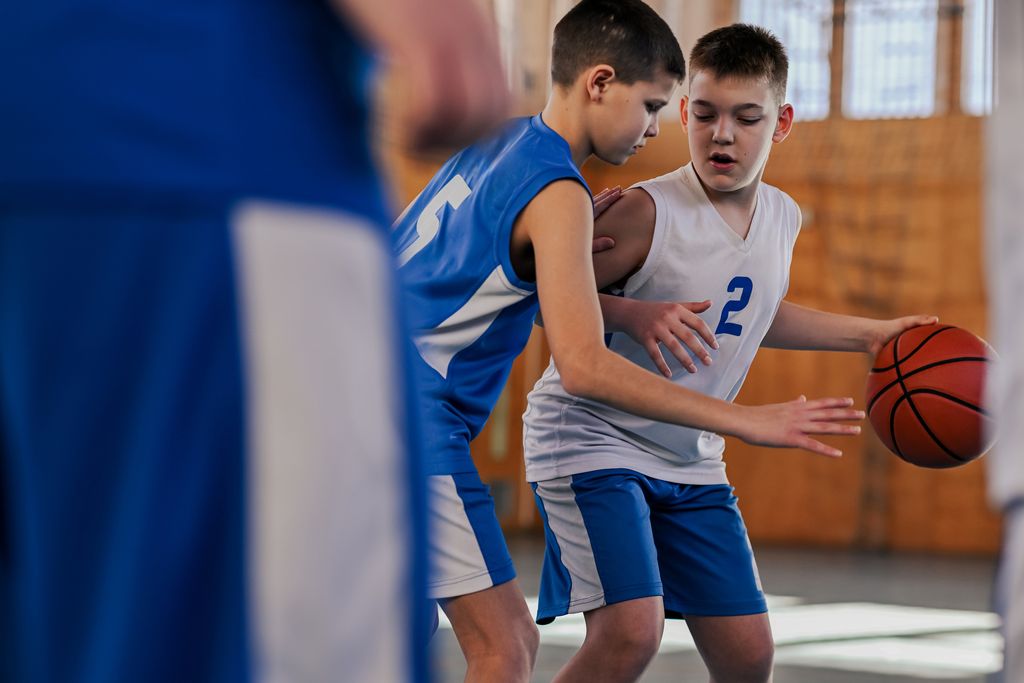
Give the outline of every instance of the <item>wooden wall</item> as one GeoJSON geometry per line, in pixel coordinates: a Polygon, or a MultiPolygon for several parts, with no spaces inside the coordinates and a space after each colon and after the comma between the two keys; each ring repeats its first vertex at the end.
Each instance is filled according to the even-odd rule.
{"type": "MultiPolygon", "coordinates": [[[[765,178],[793,196],[805,214],[791,275],[790,299],[804,305],[850,314],[887,317],[919,312],[939,314],[941,321],[966,327],[984,336],[986,325],[981,257],[982,119],[960,116],[925,119],[855,121],[840,119],[797,124],[791,137],[773,151],[765,178]]],[[[736,488],[753,540],[791,544],[966,553],[994,553],[999,543],[999,520],[985,505],[984,460],[953,470],[933,471],[914,468],[888,453],[867,427],[863,436],[838,442],[846,454],[838,461],[799,452],[754,448],[730,439],[726,454],[730,479],[736,488]]],[[[548,361],[542,335],[538,332],[516,366],[502,403],[473,449],[482,473],[494,484],[499,511],[508,527],[536,526],[532,497],[522,478],[520,418],[527,392],[548,361]]],[[[755,403],[789,400],[802,393],[812,396],[853,395],[862,406],[864,380],[870,361],[858,355],[762,350],[737,401],[755,403]]],[[[636,182],[669,171],[688,160],[686,141],[678,125],[668,120],[646,150],[622,168],[591,162],[583,171],[593,189],[636,182]]],[[[433,173],[438,160],[413,160],[392,155],[388,159],[403,202],[412,198],[433,173]]]]}

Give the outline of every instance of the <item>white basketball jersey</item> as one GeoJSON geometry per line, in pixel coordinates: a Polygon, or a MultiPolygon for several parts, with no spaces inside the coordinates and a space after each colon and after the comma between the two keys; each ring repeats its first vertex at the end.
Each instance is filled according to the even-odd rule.
{"type": "MultiPolygon", "coordinates": [[[[691,163],[671,173],[637,184],[653,198],[657,210],[651,249],[642,268],[625,283],[624,296],[650,301],[712,301],[712,307],[700,315],[714,332],[721,348],[710,351],[714,363],[709,367],[697,361],[698,373],[690,375],[674,357],[666,353],[675,383],[701,393],[730,401],[734,399],[787,290],[792,251],[801,224],[800,211],[793,200],[775,187],[760,183],[752,222],[746,239],[741,239],[727,224],[709,200],[691,163]]],[[[568,395],[552,362],[529,396],[524,421],[524,448],[528,481],[542,481],[596,469],[629,468],[658,479],[687,484],[727,483],[721,435],[638,417],[603,404],[568,395]]],[[[652,372],[658,372],[644,348],[623,333],[611,335],[610,349],[652,372]]]]}

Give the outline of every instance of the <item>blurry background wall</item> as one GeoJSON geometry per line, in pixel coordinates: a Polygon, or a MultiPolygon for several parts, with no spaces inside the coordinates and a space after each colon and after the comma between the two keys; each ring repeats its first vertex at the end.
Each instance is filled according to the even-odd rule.
{"type": "MultiPolygon", "coordinates": [[[[991,107],[991,0],[647,0],[673,27],[686,54],[702,33],[737,20],[772,28],[787,46],[791,62],[788,97],[796,109],[797,124],[786,142],[774,148],[764,179],[789,193],[801,205],[804,221],[792,268],[789,298],[797,304],[875,318],[926,312],[985,336],[986,314],[981,255],[982,211],[982,120],[991,107]]],[[[866,424],[863,436],[838,442],[846,454],[838,462],[801,452],[755,448],[731,439],[725,452],[729,470],[753,541],[801,545],[990,554],[999,546],[999,520],[986,506],[982,460],[954,470],[934,471],[913,468],[886,451],[866,424]]],[[[493,489],[502,521],[508,529],[539,529],[521,458],[521,418],[527,393],[549,360],[541,329],[534,332],[487,427],[473,445],[474,459],[493,489]]],[[[760,403],[819,396],[853,395],[862,406],[864,381],[871,359],[852,354],[764,350],[758,355],[738,402],[760,403]]],[[[575,2],[568,0],[480,0],[495,16],[519,115],[541,110],[547,97],[551,28],[575,2]]],[[[623,168],[590,161],[583,172],[594,191],[659,175],[688,162],[687,142],[678,122],[678,100],[665,109],[661,135],[623,168]]],[[[398,208],[411,201],[443,160],[405,157],[389,134],[385,106],[380,153],[396,182],[398,208]]],[[[380,99],[400,97],[400,88],[385,84],[380,99]]]]}

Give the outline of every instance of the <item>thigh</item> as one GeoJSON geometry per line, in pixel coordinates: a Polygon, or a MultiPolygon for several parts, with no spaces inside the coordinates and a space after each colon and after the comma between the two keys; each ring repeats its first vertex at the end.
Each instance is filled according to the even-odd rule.
{"type": "Polygon", "coordinates": [[[515,577],[514,566],[495,513],[493,500],[487,487],[475,472],[428,476],[431,578],[429,584],[430,597],[437,599],[454,597],[477,592],[510,581],[515,577]]]}
{"type": "Polygon", "coordinates": [[[664,585],[666,612],[669,616],[734,616],[764,613],[767,609],[752,551],[744,524],[730,485],[683,485],[658,482],[658,493],[652,503],[651,524],[657,549],[662,580],[664,585]]]}
{"type": "Polygon", "coordinates": [[[564,614],[590,611],[604,605],[663,594],[657,556],[650,526],[650,512],[644,493],[641,475],[625,470],[600,470],[537,483],[534,488],[545,529],[546,545],[537,621],[543,624],[564,614]]]}

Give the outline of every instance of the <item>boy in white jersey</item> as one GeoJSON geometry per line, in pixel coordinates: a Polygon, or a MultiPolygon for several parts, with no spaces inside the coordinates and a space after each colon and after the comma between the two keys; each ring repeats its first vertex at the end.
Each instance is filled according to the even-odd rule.
{"type": "MultiPolygon", "coordinates": [[[[586,642],[555,680],[560,681],[624,681],[637,679],[658,649],[665,617],[684,617],[714,681],[766,681],[771,679],[773,647],[765,603],[746,532],[724,471],[722,438],[715,431],[656,422],[569,393],[553,362],[530,396],[523,430],[528,471],[545,524],[547,544],[537,621],[543,624],[567,613],[584,612],[587,622],[586,642]]],[[[640,317],[657,317],[674,306],[663,301],[710,300],[712,304],[702,315],[719,341],[711,365],[694,374],[675,372],[675,383],[727,402],[735,397],[759,346],[875,352],[889,339],[909,327],[934,322],[934,317],[918,316],[882,321],[817,312],[784,301],[793,246],[800,227],[800,210],[785,193],[760,182],[771,145],[786,139],[793,121],[793,107],[785,102],[787,59],[782,45],[768,31],[745,24],[715,30],[699,40],[691,54],[690,92],[680,112],[694,162],[628,192],[597,221],[596,232],[616,239],[615,249],[594,256],[598,286],[620,283],[640,317]]],[[[609,348],[640,365],[669,374],[653,342],[642,343],[615,334],[609,348]]]]}

